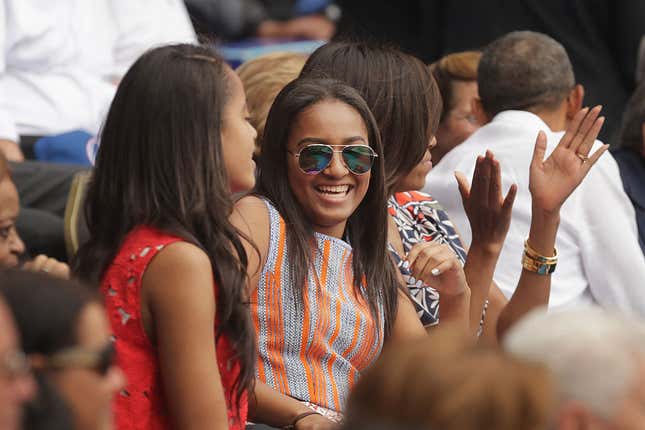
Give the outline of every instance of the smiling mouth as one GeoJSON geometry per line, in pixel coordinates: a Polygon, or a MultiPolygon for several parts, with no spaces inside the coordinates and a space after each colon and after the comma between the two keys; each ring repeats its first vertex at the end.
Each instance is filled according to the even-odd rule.
{"type": "Polygon", "coordinates": [[[336,185],[332,186],[326,185],[320,185],[315,187],[315,190],[319,193],[323,195],[330,196],[344,196],[348,194],[350,190],[354,187],[350,185],[336,185]]]}

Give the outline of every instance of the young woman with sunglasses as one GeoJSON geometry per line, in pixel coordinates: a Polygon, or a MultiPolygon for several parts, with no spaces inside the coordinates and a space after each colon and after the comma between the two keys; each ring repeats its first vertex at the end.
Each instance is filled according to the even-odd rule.
{"type": "Polygon", "coordinates": [[[122,371],[115,365],[114,345],[110,338],[110,327],[100,298],[85,287],[74,282],[55,278],[39,273],[11,270],[0,273],[0,292],[5,298],[13,314],[21,336],[22,347],[30,362],[38,385],[38,394],[26,408],[22,428],[33,430],[68,430],[109,430],[113,428],[112,399],[124,387],[125,381],[122,371]]]}
{"type": "Polygon", "coordinates": [[[251,189],[255,181],[253,154],[256,131],[249,125],[243,87],[237,75],[208,48],[189,45],[175,45],[154,49],[141,56],[121,81],[103,129],[95,169],[85,205],[91,239],[79,250],[76,271],[85,280],[100,284],[115,337],[118,362],[128,377],[128,386],[116,397],[115,410],[118,429],[242,429],[246,425],[247,393],[254,381],[255,342],[245,289],[247,256],[234,227],[227,221],[232,209],[231,193],[251,189]]]}
{"type": "Polygon", "coordinates": [[[337,81],[298,79],[287,85],[276,98],[267,119],[255,193],[240,200],[232,217],[234,224],[257,245],[257,253],[246,243],[249,260],[250,298],[258,339],[259,358],[257,367],[256,400],[271,416],[258,416],[263,421],[276,426],[292,424],[298,429],[327,428],[340,414],[349,392],[362,371],[377,359],[384,344],[409,336],[422,336],[424,332],[411,304],[398,289],[397,271],[387,253],[387,216],[383,154],[377,126],[366,104],[355,90],[337,81]],[[288,396],[276,396],[275,390],[288,396]]]}
{"type": "MultiPolygon", "coordinates": [[[[456,288],[444,280],[446,270],[436,262],[436,256],[448,252],[460,263],[452,268],[463,273],[471,291],[469,314],[465,316],[472,333],[484,333],[488,340],[495,342],[498,329],[503,330],[533,307],[546,304],[548,297],[548,277],[528,273],[519,284],[510,306],[506,307],[507,300],[492,282],[494,269],[509,227],[511,210],[516,190],[514,185],[505,198],[501,193],[500,166],[491,152],[477,161],[472,189],[463,175],[459,177],[460,188],[473,233],[470,250],[465,249],[447,214],[433,197],[416,191],[424,186],[425,178],[432,166],[430,150],[435,143],[434,137],[441,114],[441,95],[428,67],[413,57],[391,48],[357,42],[338,42],[322,46],[308,58],[300,77],[330,77],[347,83],[358,90],[374,114],[383,139],[389,210],[389,250],[405,281],[422,323],[428,328],[438,322],[440,303],[442,321],[455,320],[463,322],[464,315],[456,314],[445,305],[453,299],[456,288]],[[505,320],[498,328],[497,320],[503,309],[505,320]],[[543,286],[536,295],[536,285],[543,286]]],[[[531,189],[534,201],[534,222],[530,237],[551,255],[557,229],[557,210],[585,176],[592,164],[581,165],[569,148],[563,147],[546,160],[540,159],[532,166],[532,179],[543,186],[531,189]]],[[[585,116],[583,111],[571,125],[566,136],[586,148],[595,138],[602,123],[596,110],[585,116]]]]}

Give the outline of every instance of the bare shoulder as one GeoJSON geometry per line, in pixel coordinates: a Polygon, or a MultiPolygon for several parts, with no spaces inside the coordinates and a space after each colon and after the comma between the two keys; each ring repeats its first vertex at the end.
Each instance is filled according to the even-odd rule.
{"type": "Polygon", "coordinates": [[[213,271],[210,259],[204,250],[191,243],[180,241],[166,246],[153,258],[144,274],[142,282],[144,293],[150,300],[152,304],[168,300],[185,300],[186,295],[201,300],[207,298],[213,300],[213,271]]]}
{"type": "Polygon", "coordinates": [[[270,227],[269,212],[265,202],[257,196],[246,196],[236,202],[229,220],[242,235],[247,236],[242,238],[249,257],[249,263],[250,273],[254,273],[265,261],[269,246],[270,236],[270,227]],[[259,251],[259,258],[254,258],[254,254],[257,257],[254,247],[259,251]],[[246,239],[251,240],[252,246],[246,239]]]}
{"type": "Polygon", "coordinates": [[[269,216],[266,204],[263,200],[256,196],[245,196],[236,202],[230,220],[237,228],[243,231],[250,230],[249,226],[257,227],[266,226],[268,229],[269,223],[269,216]]]}

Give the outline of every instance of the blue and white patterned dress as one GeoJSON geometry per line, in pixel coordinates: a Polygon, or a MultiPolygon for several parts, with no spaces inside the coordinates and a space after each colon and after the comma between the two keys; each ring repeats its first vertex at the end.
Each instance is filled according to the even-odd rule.
{"type": "MultiPolygon", "coordinates": [[[[419,192],[412,191],[397,193],[392,196],[388,202],[389,213],[394,219],[402,241],[405,254],[407,254],[415,244],[430,241],[434,241],[451,246],[463,266],[466,258],[466,252],[453,224],[440,204],[429,195],[419,192]]],[[[439,293],[429,285],[413,277],[407,264],[390,243],[389,250],[406,283],[420,319],[424,326],[431,326],[439,323],[439,293]]]]}

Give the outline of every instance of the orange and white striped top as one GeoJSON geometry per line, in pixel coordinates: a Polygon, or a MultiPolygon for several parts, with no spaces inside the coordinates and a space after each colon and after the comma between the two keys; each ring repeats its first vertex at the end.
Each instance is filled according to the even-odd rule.
{"type": "Polygon", "coordinates": [[[252,296],[252,312],[258,339],[258,353],[257,375],[260,380],[283,394],[336,411],[342,410],[350,392],[361,372],[373,363],[380,354],[383,343],[383,312],[381,308],[378,322],[372,315],[368,303],[362,295],[355,292],[351,245],[342,240],[319,233],[315,234],[317,246],[313,260],[315,274],[310,269],[304,298],[298,301],[300,288],[292,277],[289,249],[287,245],[285,222],[274,207],[265,200],[270,214],[270,240],[267,261],[261,273],[259,283],[252,296]]]}

